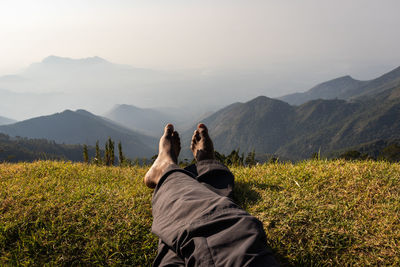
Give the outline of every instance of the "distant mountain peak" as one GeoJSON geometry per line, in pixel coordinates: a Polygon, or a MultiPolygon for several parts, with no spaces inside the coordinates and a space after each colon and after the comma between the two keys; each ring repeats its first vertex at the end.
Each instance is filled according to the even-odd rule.
{"type": "Polygon", "coordinates": [[[256,101],[260,100],[264,100],[271,99],[266,96],[261,95],[259,96],[254,98],[253,100],[258,100],[256,101]]]}
{"type": "Polygon", "coordinates": [[[270,98],[266,96],[261,96],[263,95],[259,96],[249,101],[248,102],[248,103],[257,102],[265,102],[278,101],[278,100],[270,98]]]}
{"type": "Polygon", "coordinates": [[[108,61],[102,58],[97,56],[77,59],[66,57],[61,57],[53,55],[51,55],[43,59],[41,63],[48,64],[71,64],[75,63],[86,64],[100,64],[109,63],[108,61]]]}
{"type": "Polygon", "coordinates": [[[68,114],[69,113],[75,113],[73,111],[69,109],[65,109],[65,110],[61,112],[61,114],[64,113],[68,114]]]}
{"type": "Polygon", "coordinates": [[[344,75],[346,76],[342,76],[335,79],[333,80],[355,80],[352,76],[348,75],[344,75]]]}
{"type": "Polygon", "coordinates": [[[90,112],[84,109],[77,109],[75,112],[79,114],[90,115],[94,116],[95,115],[90,112]]]}
{"type": "Polygon", "coordinates": [[[78,109],[74,111],[69,109],[67,109],[59,113],[54,114],[52,115],[60,114],[66,116],[80,116],[82,115],[91,117],[95,117],[97,116],[88,111],[84,109],[78,109]]]}
{"type": "Polygon", "coordinates": [[[263,104],[278,103],[282,103],[286,105],[286,104],[288,104],[283,101],[277,99],[266,97],[268,96],[259,96],[247,102],[246,104],[263,104]]]}
{"type": "Polygon", "coordinates": [[[114,109],[118,109],[116,108],[123,109],[130,109],[137,110],[142,109],[138,107],[133,105],[125,104],[118,104],[114,106],[114,109]]]}
{"type": "Polygon", "coordinates": [[[343,76],[324,82],[319,84],[310,89],[310,91],[313,91],[315,89],[319,90],[321,86],[326,86],[333,87],[329,89],[335,89],[334,87],[339,84],[343,84],[344,83],[356,81],[356,82],[359,81],[354,79],[349,75],[345,75],[347,76],[343,76]]]}

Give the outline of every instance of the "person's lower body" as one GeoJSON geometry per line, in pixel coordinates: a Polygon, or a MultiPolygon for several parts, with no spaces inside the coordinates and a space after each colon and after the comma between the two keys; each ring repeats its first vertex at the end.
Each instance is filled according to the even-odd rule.
{"type": "Polygon", "coordinates": [[[234,181],[232,173],[222,164],[214,160],[204,160],[184,170],[171,167],[161,179],[154,193],[153,200],[153,224],[152,231],[160,238],[158,254],[154,262],[154,266],[276,266],[277,264],[266,244],[266,238],[263,228],[262,223],[236,205],[231,199],[234,181]]]}
{"type": "Polygon", "coordinates": [[[192,165],[185,169],[181,169],[175,164],[170,164],[160,172],[155,184],[155,189],[152,202],[153,208],[153,219],[152,232],[160,238],[157,257],[154,262],[154,266],[274,266],[278,265],[266,243],[266,238],[262,223],[235,204],[232,200],[232,193],[234,182],[233,174],[222,164],[207,156],[198,161],[196,165],[192,165]]]}

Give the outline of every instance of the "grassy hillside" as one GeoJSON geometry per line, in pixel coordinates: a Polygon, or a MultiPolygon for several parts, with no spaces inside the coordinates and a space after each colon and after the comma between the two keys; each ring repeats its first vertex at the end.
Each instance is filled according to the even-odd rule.
{"type": "MultiPolygon", "coordinates": [[[[130,168],[89,166],[84,164],[46,161],[40,163],[0,164],[0,265],[41,265],[48,263],[54,265],[91,264],[147,266],[151,264],[156,252],[156,237],[150,233],[151,221],[151,191],[142,185],[142,178],[148,168],[136,167],[130,168]]],[[[400,164],[367,161],[349,162],[339,161],[307,161],[296,164],[269,164],[249,168],[232,167],[237,182],[235,192],[236,200],[252,214],[258,217],[264,224],[271,246],[282,263],[293,265],[400,265],[400,164]]]]}

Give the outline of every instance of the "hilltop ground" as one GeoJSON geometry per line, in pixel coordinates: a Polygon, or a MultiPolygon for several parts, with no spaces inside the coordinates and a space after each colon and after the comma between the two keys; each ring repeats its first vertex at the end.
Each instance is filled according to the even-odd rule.
{"type": "MultiPolygon", "coordinates": [[[[73,265],[122,265],[145,266],[150,265],[155,255],[157,238],[150,233],[151,221],[151,191],[143,185],[142,178],[149,167],[106,167],[66,162],[43,161],[34,163],[0,164],[0,265],[73,265]]],[[[266,230],[270,245],[281,262],[288,265],[400,265],[400,164],[368,161],[348,162],[342,160],[328,161],[313,160],[295,164],[287,163],[266,164],[253,167],[230,167],[236,177],[235,197],[239,204],[262,221],[266,230]]]]}

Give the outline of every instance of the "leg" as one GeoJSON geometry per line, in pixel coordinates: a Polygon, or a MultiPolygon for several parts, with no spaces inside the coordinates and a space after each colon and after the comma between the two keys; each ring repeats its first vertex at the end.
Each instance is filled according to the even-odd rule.
{"type": "MultiPolygon", "coordinates": [[[[180,141],[178,133],[174,129],[172,124],[167,124],[164,130],[164,133],[160,140],[159,145],[159,154],[152,166],[146,174],[144,178],[144,182],[147,186],[151,188],[155,188],[158,184],[162,184],[161,178],[163,173],[167,173],[174,170],[179,170],[179,167],[177,165],[177,158],[179,154],[180,150],[180,141]]],[[[158,247],[158,253],[155,260],[153,264],[155,266],[185,266],[184,261],[160,239],[158,247]]]]}
{"type": "MultiPolygon", "coordinates": [[[[177,255],[176,259],[182,259],[187,266],[270,266],[276,265],[274,258],[266,246],[266,239],[262,225],[258,220],[241,209],[229,198],[225,196],[229,190],[221,195],[218,186],[218,182],[214,183],[217,191],[210,190],[212,186],[207,183],[200,183],[193,178],[190,173],[177,167],[172,161],[167,168],[165,164],[155,165],[157,172],[150,170],[144,181],[154,181],[156,188],[153,197],[153,222],[152,231],[159,236],[167,250],[162,247],[156,260],[163,256],[161,252],[166,251],[166,255],[171,255],[170,249],[177,255]],[[159,173],[158,169],[163,171],[159,177],[153,178],[152,173],[159,173]]],[[[233,178],[226,170],[215,168],[213,174],[224,171],[227,182],[221,183],[222,189],[226,189],[230,184],[233,186],[233,178]],[[232,178],[232,182],[229,182],[230,177],[232,178]]],[[[205,171],[203,175],[199,175],[199,180],[203,179],[213,183],[212,179],[219,180],[209,171],[205,171]]],[[[200,159],[197,170],[207,169],[208,164],[202,164],[200,159]]],[[[171,153],[164,153],[160,151],[159,155],[168,155],[171,153]]],[[[159,157],[160,162],[170,162],[159,157]]],[[[169,138],[160,139],[160,144],[169,138]]],[[[209,147],[204,147],[206,152],[209,147]]],[[[213,160],[203,158],[202,160],[213,160]]],[[[163,147],[172,147],[159,145],[163,147]]]]}
{"type": "Polygon", "coordinates": [[[241,209],[230,199],[226,197],[222,197],[194,179],[182,171],[176,171],[168,174],[161,186],[156,188],[153,198],[153,222],[152,231],[189,266],[256,266],[277,265],[266,245],[266,239],[262,224],[258,220],[241,209]]]}

